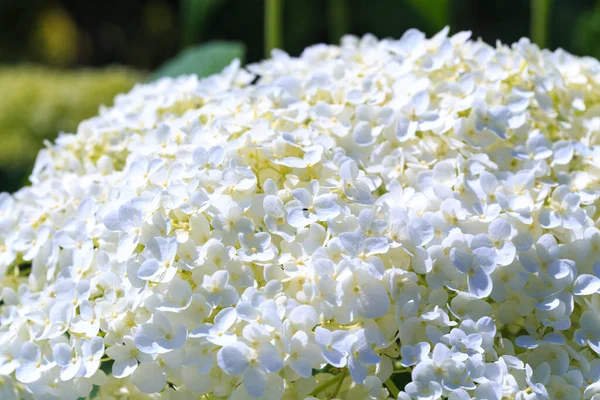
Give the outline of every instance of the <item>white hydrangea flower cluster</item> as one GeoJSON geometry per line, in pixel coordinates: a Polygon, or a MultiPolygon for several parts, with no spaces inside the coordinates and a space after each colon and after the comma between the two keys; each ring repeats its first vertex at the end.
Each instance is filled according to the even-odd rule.
{"type": "Polygon", "coordinates": [[[0,398],[76,399],[87,396],[109,399],[388,399],[600,399],[600,89],[600,61],[541,49],[524,39],[510,46],[471,41],[468,31],[449,36],[447,28],[430,39],[411,29],[398,40],[345,36],[340,46],[319,45],[307,48],[298,59],[276,50],[272,59],[241,69],[237,62],[207,80],[189,76],[139,86],[116,98],[115,105],[79,126],[77,134],[64,134],[39,154],[29,187],[0,196],[0,398]],[[410,375],[410,382],[399,392],[395,374],[410,375]]]}

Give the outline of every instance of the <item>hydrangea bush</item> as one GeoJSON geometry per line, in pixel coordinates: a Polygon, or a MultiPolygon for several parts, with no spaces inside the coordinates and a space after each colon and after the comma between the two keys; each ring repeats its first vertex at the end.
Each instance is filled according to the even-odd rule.
{"type": "Polygon", "coordinates": [[[0,269],[2,290],[0,312],[0,398],[205,399],[502,399],[600,399],[600,241],[598,199],[600,192],[600,61],[540,49],[525,38],[511,46],[469,40],[468,31],[449,36],[447,28],[430,39],[411,29],[398,40],[345,36],[340,46],[319,45],[307,48],[298,59],[274,50],[272,59],[242,69],[236,61],[219,74],[201,80],[191,75],[137,86],[95,117],[80,124],[76,134],[64,134],[39,154],[28,188],[0,196],[0,269]],[[398,390],[399,375],[411,382],[398,390]]]}

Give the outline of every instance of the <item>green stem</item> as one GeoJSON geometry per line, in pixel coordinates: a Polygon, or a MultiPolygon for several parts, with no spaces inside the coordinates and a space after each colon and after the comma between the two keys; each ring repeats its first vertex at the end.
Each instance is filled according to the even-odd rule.
{"type": "Polygon", "coordinates": [[[388,390],[393,398],[397,398],[399,394],[400,391],[393,382],[391,378],[389,378],[385,383],[385,384],[388,389],[388,390]]]}
{"type": "Polygon", "coordinates": [[[348,33],[348,8],[345,0],[328,0],[328,11],[330,24],[329,37],[329,42],[333,44],[338,43],[340,39],[343,35],[348,33]]]}
{"type": "Polygon", "coordinates": [[[265,56],[269,57],[272,49],[281,48],[282,42],[282,25],[281,21],[282,7],[282,0],[265,0],[265,56]]]}
{"type": "Polygon", "coordinates": [[[533,41],[541,47],[546,47],[548,32],[548,22],[550,14],[550,0],[531,0],[531,37],[533,41]]]}
{"type": "Polygon", "coordinates": [[[339,381],[343,381],[346,375],[346,373],[342,373],[338,375],[337,375],[331,379],[315,388],[311,394],[313,396],[315,396],[326,389],[334,384],[339,381]]]}
{"type": "Polygon", "coordinates": [[[339,381],[332,396],[332,398],[336,398],[345,379],[348,374],[348,370],[344,370],[342,374],[341,374],[342,376],[339,381]]]}

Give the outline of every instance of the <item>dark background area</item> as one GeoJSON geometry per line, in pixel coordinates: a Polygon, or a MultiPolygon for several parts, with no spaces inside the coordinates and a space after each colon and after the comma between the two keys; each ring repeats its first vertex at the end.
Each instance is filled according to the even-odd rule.
{"type": "MultiPolygon", "coordinates": [[[[0,144],[0,190],[14,191],[23,185],[44,137],[52,139],[59,131],[74,131],[78,120],[94,115],[99,104],[107,104],[117,92],[128,90],[135,81],[144,81],[147,74],[189,46],[217,39],[243,42],[246,49],[246,62],[253,62],[265,57],[265,0],[0,0],[0,99],[0,138],[5,144],[0,144]],[[69,99],[89,99],[85,112],[77,109],[85,101],[79,100],[61,103],[59,110],[49,113],[52,123],[41,123],[45,128],[30,134],[29,121],[39,114],[39,107],[53,110],[56,88],[45,85],[59,73],[61,77],[60,86],[70,86],[79,93],[63,95],[69,99]],[[5,106],[26,91],[32,91],[41,101],[21,101],[20,109],[5,106]],[[52,71],[53,78],[37,77],[38,81],[30,77],[31,69],[23,65],[41,65],[43,71],[52,71]],[[82,73],[97,85],[68,84],[74,75],[82,73]],[[105,71],[108,66],[111,75],[119,75],[108,91],[107,76],[95,74],[99,68],[105,71]],[[12,74],[25,69],[18,77],[24,82],[23,87],[9,87],[8,82],[15,81],[12,74]],[[2,121],[7,111],[24,116],[8,123],[2,121]],[[10,143],[26,136],[28,140],[11,147],[10,143]],[[15,126],[23,128],[23,133],[15,134],[15,126]],[[2,148],[10,149],[10,154],[3,153],[2,148]]],[[[538,30],[533,36],[540,45],[553,49],[559,47],[580,55],[600,56],[600,1],[586,0],[282,0],[282,49],[297,56],[306,46],[321,42],[337,43],[342,32],[360,35],[371,32],[379,37],[400,37],[408,28],[419,28],[431,36],[448,24],[453,32],[471,29],[474,38],[480,37],[489,43],[497,41],[513,42],[538,30]],[[549,10],[545,27],[531,21],[543,13],[543,6],[549,10]]]]}

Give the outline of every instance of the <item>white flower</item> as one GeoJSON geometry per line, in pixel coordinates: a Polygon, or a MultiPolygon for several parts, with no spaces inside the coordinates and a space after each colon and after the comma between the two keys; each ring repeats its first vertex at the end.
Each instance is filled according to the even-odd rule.
{"type": "Polygon", "coordinates": [[[62,381],[67,381],[78,375],[82,367],[82,359],[78,356],[73,353],[73,349],[69,344],[65,343],[57,343],[53,348],[53,356],[57,364],[61,367],[61,371],[60,376],[62,381]]]}
{"type": "Polygon", "coordinates": [[[323,357],[327,362],[333,366],[340,368],[344,367],[346,364],[346,360],[350,347],[352,337],[348,332],[341,330],[337,330],[333,332],[319,326],[315,330],[315,340],[320,345],[323,357]]]}
{"type": "Polygon", "coordinates": [[[559,253],[559,246],[555,238],[551,234],[546,234],[539,238],[534,251],[530,250],[519,255],[519,260],[525,269],[532,273],[543,272],[556,279],[562,278],[568,275],[572,270],[569,260],[558,259],[559,253]]]}
{"type": "Polygon", "coordinates": [[[575,339],[579,345],[585,346],[587,343],[596,353],[600,355],[600,319],[596,313],[592,311],[585,311],[580,318],[580,324],[581,328],[575,332],[575,339]]]}
{"type": "Polygon", "coordinates": [[[207,302],[214,307],[221,305],[222,306],[229,306],[235,304],[238,298],[238,294],[234,287],[229,284],[229,271],[217,271],[212,276],[208,275],[204,275],[201,287],[205,292],[204,296],[207,302]]]}
{"type": "Polygon", "coordinates": [[[291,242],[294,238],[294,232],[292,227],[286,224],[287,218],[287,212],[281,199],[273,195],[267,195],[263,201],[263,205],[265,212],[264,222],[267,228],[271,233],[279,235],[286,241],[291,242]]]}
{"type": "Polygon", "coordinates": [[[332,195],[325,194],[321,195],[317,194],[320,190],[318,181],[312,181],[307,188],[296,189],[291,193],[294,199],[286,204],[286,208],[288,212],[287,220],[290,225],[295,228],[302,228],[312,223],[319,221],[325,221],[336,217],[340,213],[339,208],[332,195]]]}
{"type": "Polygon", "coordinates": [[[342,303],[337,310],[339,314],[338,318],[341,323],[346,323],[354,320],[359,317],[366,318],[376,318],[382,316],[389,310],[390,304],[389,296],[384,287],[378,279],[373,277],[364,270],[360,269],[353,273],[348,272],[342,277],[338,284],[337,291],[342,303]]]}
{"type": "Polygon", "coordinates": [[[119,240],[117,251],[117,257],[118,261],[125,261],[133,252],[139,243],[141,238],[142,218],[141,210],[133,204],[124,204],[117,210],[107,215],[103,221],[108,230],[126,233],[119,240]]]}
{"type": "Polygon", "coordinates": [[[414,365],[419,362],[420,362],[428,357],[431,347],[429,343],[425,342],[421,342],[414,346],[406,345],[402,346],[401,351],[402,355],[402,359],[401,364],[406,367],[414,365]]]}
{"type": "Polygon", "coordinates": [[[153,316],[153,321],[142,325],[135,333],[134,339],[136,347],[141,351],[148,354],[162,354],[179,348],[183,346],[188,334],[187,330],[184,326],[180,324],[173,326],[169,319],[163,312],[156,311],[153,316]]]}
{"type": "Polygon", "coordinates": [[[254,397],[260,397],[265,390],[267,379],[267,373],[273,373],[279,371],[283,366],[274,348],[268,346],[254,350],[241,342],[237,342],[224,347],[218,352],[217,359],[219,365],[228,375],[242,375],[244,386],[249,394],[254,397]]]}
{"type": "Polygon", "coordinates": [[[51,369],[55,364],[42,355],[42,353],[39,347],[31,342],[24,342],[21,348],[21,357],[22,361],[20,366],[16,370],[16,379],[23,383],[29,383],[37,381],[42,377],[42,373],[51,369]]]}
{"type": "Polygon", "coordinates": [[[361,330],[355,335],[353,343],[350,348],[348,363],[348,369],[354,381],[362,384],[367,377],[367,366],[379,363],[381,361],[381,357],[374,351],[368,339],[364,330],[361,330]]]}
{"type": "Polygon", "coordinates": [[[138,361],[143,362],[148,362],[152,361],[152,356],[146,354],[141,352],[136,348],[133,337],[129,336],[125,336],[123,339],[123,343],[115,343],[106,349],[106,353],[114,362],[112,368],[113,375],[118,378],[126,377],[132,374],[138,366],[138,361]]]}
{"type": "Polygon", "coordinates": [[[264,262],[272,260],[275,256],[274,248],[271,244],[271,237],[269,233],[263,232],[256,233],[240,233],[239,236],[241,247],[238,251],[238,255],[243,261],[250,262],[264,262]]]}
{"type": "Polygon", "coordinates": [[[290,340],[288,364],[297,374],[305,378],[309,378],[312,374],[313,365],[317,364],[317,360],[319,359],[319,349],[310,339],[306,332],[302,331],[297,331],[290,340]]]}
{"type": "Polygon", "coordinates": [[[208,341],[219,346],[225,346],[237,341],[237,336],[232,332],[228,331],[236,321],[237,317],[236,309],[232,308],[225,308],[216,315],[214,319],[214,324],[203,324],[194,329],[190,334],[190,337],[195,338],[204,338],[208,341]]]}
{"type": "Polygon", "coordinates": [[[393,110],[390,108],[377,108],[360,105],[356,109],[356,113],[355,117],[360,121],[354,127],[353,137],[355,142],[358,146],[368,146],[376,142],[376,137],[380,135],[384,127],[389,126],[393,120],[393,110]]]}
{"type": "Polygon", "coordinates": [[[304,398],[384,399],[394,394],[398,373],[408,380],[398,399],[520,399],[579,398],[594,399],[600,395],[600,303],[600,235],[596,226],[600,220],[599,61],[558,50],[542,50],[525,38],[510,46],[470,40],[471,32],[451,34],[448,27],[430,38],[413,28],[399,40],[344,36],[340,45],[315,45],[293,57],[277,49],[268,60],[242,68],[239,60],[211,77],[182,76],[139,85],[78,127],[76,134],[63,134],[39,153],[30,185],[12,194],[0,194],[0,398],[123,398],[289,399],[304,398]]]}
{"type": "Polygon", "coordinates": [[[103,338],[99,337],[94,337],[90,340],[84,339],[82,340],[81,349],[82,365],[84,372],[84,377],[89,378],[94,375],[100,366],[100,361],[104,353],[104,342],[103,338]]]}
{"type": "Polygon", "coordinates": [[[428,91],[419,91],[413,95],[411,99],[403,106],[401,114],[397,116],[395,131],[397,139],[401,142],[405,142],[414,138],[417,131],[426,131],[433,128],[439,117],[436,113],[428,110],[430,102],[430,97],[428,91]]]}
{"type": "Polygon", "coordinates": [[[339,184],[345,196],[354,202],[362,204],[372,204],[374,200],[371,194],[373,189],[371,181],[365,177],[363,172],[359,170],[357,163],[353,159],[345,158],[341,161],[340,167],[339,178],[341,179],[339,184]]]}
{"type": "Polygon", "coordinates": [[[471,252],[461,249],[454,248],[450,252],[450,256],[453,264],[459,271],[467,276],[468,292],[477,298],[482,298],[486,297],[491,293],[493,286],[492,280],[490,276],[496,266],[495,260],[497,255],[494,250],[486,247],[478,247],[471,252]]]}
{"type": "Polygon", "coordinates": [[[571,193],[570,189],[565,185],[561,185],[554,190],[552,194],[550,208],[543,208],[540,213],[540,225],[545,228],[553,228],[561,226],[567,229],[575,229],[583,226],[586,218],[585,211],[580,208],[580,197],[575,193],[571,193]]]}
{"type": "Polygon", "coordinates": [[[137,272],[138,277],[143,280],[166,282],[170,281],[175,275],[177,271],[174,261],[177,250],[177,243],[176,238],[172,237],[167,239],[161,237],[154,238],[145,245],[148,251],[149,258],[144,261],[140,266],[137,272]]]}

